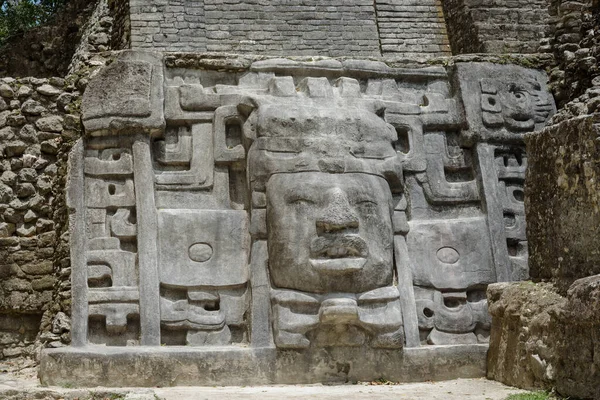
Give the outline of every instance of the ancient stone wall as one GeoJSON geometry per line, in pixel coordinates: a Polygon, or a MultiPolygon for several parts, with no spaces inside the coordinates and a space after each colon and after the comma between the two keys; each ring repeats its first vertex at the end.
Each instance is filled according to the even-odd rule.
{"type": "MultiPolygon", "coordinates": [[[[592,84],[592,79],[600,73],[597,60],[600,55],[600,46],[597,30],[600,25],[600,12],[597,0],[575,1],[555,0],[551,3],[550,12],[553,20],[550,44],[555,57],[556,65],[551,72],[551,89],[560,106],[564,105],[584,93],[592,84]]],[[[581,112],[575,110],[576,106],[572,104],[564,108],[568,113],[585,114],[587,110],[581,112]]]]}
{"type": "Polygon", "coordinates": [[[530,249],[530,271],[533,278],[555,281],[563,295],[575,280],[600,273],[600,253],[597,249],[600,235],[600,168],[600,144],[597,139],[600,134],[600,128],[596,117],[589,116],[570,119],[548,128],[538,135],[529,138],[528,144],[531,155],[528,173],[527,207],[530,215],[528,230],[530,249]]]}
{"type": "Polygon", "coordinates": [[[278,55],[377,56],[384,54],[404,54],[412,56],[442,55],[450,53],[439,0],[417,1],[413,0],[357,1],[332,0],[322,1],[279,0],[265,4],[257,0],[242,0],[234,1],[212,0],[195,1],[187,0],[153,1],[131,0],[131,48],[166,51],[216,51],[278,55]]]}
{"type": "MultiPolygon", "coordinates": [[[[64,166],[65,154],[60,151],[64,145],[78,136],[80,124],[76,104],[72,103],[73,97],[77,95],[75,87],[67,84],[62,78],[41,79],[33,78],[3,78],[0,84],[0,131],[1,143],[0,208],[0,278],[0,348],[4,357],[34,354],[36,338],[39,330],[50,331],[42,340],[60,343],[62,334],[68,329],[68,324],[60,323],[52,329],[50,315],[62,309],[67,311],[70,300],[69,261],[57,258],[56,249],[60,246],[61,220],[60,215],[61,195],[61,176],[65,173],[64,166]]],[[[68,342],[68,335],[62,339],[68,342]]]]}
{"type": "Polygon", "coordinates": [[[477,0],[451,0],[443,2],[452,50],[454,54],[477,53],[534,53],[539,50],[540,40],[547,37],[549,26],[549,17],[547,0],[527,0],[505,1],[477,0]]]}
{"type": "Polygon", "coordinates": [[[70,328],[71,286],[68,225],[64,190],[68,155],[74,142],[82,132],[79,111],[81,96],[91,75],[108,60],[102,53],[109,49],[112,21],[106,0],[101,0],[79,34],[82,39],[77,48],[70,67],[72,72],[65,78],[5,77],[0,80],[0,292],[0,359],[23,362],[37,357],[40,346],[58,347],[70,343],[70,328]]]}
{"type": "Polygon", "coordinates": [[[600,150],[598,143],[600,132],[600,80],[598,76],[597,58],[599,54],[597,33],[600,22],[597,2],[574,2],[556,1],[553,5],[557,18],[553,42],[557,65],[552,72],[553,90],[563,106],[553,118],[551,125],[539,133],[526,138],[529,161],[525,198],[528,226],[530,273],[533,280],[548,282],[507,286],[494,285],[487,291],[493,320],[490,344],[488,376],[508,384],[529,388],[533,387],[556,388],[561,394],[578,398],[599,398],[598,383],[600,379],[600,336],[600,268],[599,246],[600,222],[599,198],[600,150]]]}
{"type": "Polygon", "coordinates": [[[110,14],[114,20],[110,46],[114,50],[119,50],[129,48],[130,44],[131,27],[130,14],[130,5],[129,0],[109,0],[108,5],[110,10],[110,14]]]}
{"type": "MultiPolygon", "coordinates": [[[[197,372],[177,378],[177,382],[229,383],[306,382],[364,378],[383,373],[395,379],[407,379],[405,359],[447,351],[440,345],[457,344],[441,356],[456,368],[432,369],[429,378],[478,373],[476,351],[485,351],[489,328],[484,289],[491,282],[523,279],[528,273],[522,186],[527,158],[522,145],[523,133],[540,129],[555,110],[543,72],[487,63],[461,63],[449,68],[398,69],[381,62],[360,60],[260,59],[242,68],[238,58],[216,58],[220,67],[204,57],[205,69],[181,68],[175,54],[165,66],[163,54],[132,51],[123,53],[91,82],[83,98],[85,136],[72,155],[69,189],[73,293],[73,347],[44,351],[40,377],[48,384],[123,384],[123,373],[140,353],[172,363],[184,356],[202,361],[225,356],[228,364],[216,378],[197,372]],[[86,359],[95,366],[119,358],[108,373],[88,374],[77,360],[86,359]],[[317,363],[349,365],[332,374],[311,368],[317,363]]],[[[152,385],[179,377],[179,366],[169,374],[152,375],[152,385]]],[[[155,369],[154,361],[145,357],[144,365],[155,369]]]]}
{"type": "Polygon", "coordinates": [[[575,281],[565,296],[561,295],[553,284],[545,283],[536,283],[529,282],[491,285],[488,290],[489,309],[493,319],[488,358],[488,378],[514,386],[531,389],[537,388],[556,389],[558,393],[566,397],[584,399],[598,399],[600,395],[598,384],[600,380],[600,362],[598,355],[600,348],[600,276],[597,275],[575,281]]]}
{"type": "Polygon", "coordinates": [[[421,57],[425,55],[448,55],[450,51],[446,28],[440,0],[375,0],[377,24],[382,55],[398,55],[409,57],[421,57]]]}
{"type": "Polygon", "coordinates": [[[81,38],[86,24],[98,1],[74,0],[68,2],[62,10],[58,12],[52,21],[47,24],[32,29],[19,36],[12,37],[0,50],[0,76],[17,77],[35,76],[39,77],[66,76],[70,61],[81,38]]]}

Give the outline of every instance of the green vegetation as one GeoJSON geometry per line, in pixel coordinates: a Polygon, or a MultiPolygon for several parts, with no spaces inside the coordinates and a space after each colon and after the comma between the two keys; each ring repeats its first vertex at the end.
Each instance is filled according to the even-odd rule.
{"type": "Polygon", "coordinates": [[[543,391],[539,391],[535,392],[518,394],[514,394],[509,396],[504,400],[557,400],[558,398],[547,392],[543,391]]]}
{"type": "Polygon", "coordinates": [[[24,32],[32,28],[48,21],[62,5],[69,0],[0,0],[0,46],[9,38],[13,36],[24,32]]]}

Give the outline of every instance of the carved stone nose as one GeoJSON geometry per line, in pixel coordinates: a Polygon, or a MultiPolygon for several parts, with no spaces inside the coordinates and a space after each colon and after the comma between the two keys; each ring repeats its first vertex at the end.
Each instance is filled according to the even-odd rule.
{"type": "Polygon", "coordinates": [[[334,188],[328,191],[328,206],[319,217],[316,222],[318,232],[329,232],[347,229],[354,229],[359,227],[358,217],[352,209],[345,193],[340,188],[334,188]]]}

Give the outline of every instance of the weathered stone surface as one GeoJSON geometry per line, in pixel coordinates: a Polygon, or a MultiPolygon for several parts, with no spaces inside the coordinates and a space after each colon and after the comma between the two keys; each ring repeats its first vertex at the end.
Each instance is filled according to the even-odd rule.
{"type": "Polygon", "coordinates": [[[102,70],[88,86],[83,96],[82,105],[83,114],[82,118],[88,135],[100,135],[124,133],[139,133],[141,129],[151,134],[161,131],[164,127],[163,110],[162,106],[163,88],[162,80],[163,76],[161,59],[157,54],[147,53],[125,52],[114,62],[102,70]]]}
{"type": "Polygon", "coordinates": [[[556,3],[571,4],[575,2],[561,1],[553,3],[551,8],[544,0],[518,1],[503,1],[499,2],[464,0],[446,0],[441,2],[446,20],[450,43],[454,54],[477,53],[534,53],[552,50],[548,47],[540,46],[540,39],[545,38],[548,30],[552,27],[557,14],[556,3]]]}
{"type": "MultiPolygon", "coordinates": [[[[71,156],[69,193],[73,304],[71,340],[85,351],[57,351],[57,358],[88,357],[97,344],[114,348],[105,355],[110,361],[127,346],[143,345],[150,354],[178,357],[184,345],[199,359],[210,360],[214,351],[232,359],[225,364],[233,378],[243,382],[248,355],[263,351],[272,355],[254,360],[280,373],[267,378],[268,382],[286,382],[297,374],[287,361],[281,369],[277,363],[293,355],[301,369],[322,361],[323,354],[332,351],[340,363],[362,353],[367,361],[385,357],[425,357],[439,345],[458,345],[473,352],[489,340],[490,320],[483,288],[491,282],[516,279],[527,274],[525,223],[522,193],[526,161],[520,132],[536,130],[554,111],[545,91],[543,75],[525,69],[487,64],[461,65],[454,70],[435,67],[418,70],[395,69],[379,62],[326,60],[314,62],[277,59],[257,62],[238,73],[222,59],[220,72],[165,67],[158,55],[126,51],[89,82],[82,106],[86,134],[71,156]],[[507,77],[517,86],[534,90],[523,107],[502,80],[507,77]],[[492,96],[499,102],[500,112],[488,109],[492,96]],[[465,82],[476,75],[475,88],[465,82]]],[[[53,221],[25,202],[25,197],[11,200],[10,207],[24,216],[16,222],[16,233],[24,237],[54,230],[53,221]]],[[[14,195],[23,196],[28,183],[44,196],[51,182],[39,174],[34,159],[21,160],[14,195]]],[[[59,151],[60,136],[53,137],[46,117],[37,120],[41,152],[59,151]]],[[[41,276],[30,283],[42,290],[51,281],[41,276]]],[[[356,371],[372,380],[379,367],[356,371]]],[[[318,381],[326,379],[318,372],[297,378],[318,381]]]]}
{"type": "Polygon", "coordinates": [[[600,363],[595,356],[599,341],[600,316],[598,312],[600,304],[600,276],[594,276],[577,280],[570,288],[566,297],[561,296],[553,285],[527,282],[512,284],[494,284],[488,288],[488,297],[493,320],[488,361],[488,378],[497,380],[507,384],[525,388],[541,388],[554,387],[562,395],[588,399],[597,398],[600,393],[597,383],[600,378],[599,371],[600,363]]]}
{"type": "Polygon", "coordinates": [[[21,109],[22,113],[30,115],[39,115],[43,113],[43,112],[47,110],[38,102],[30,99],[30,100],[25,101],[21,107],[21,109]]]}
{"type": "Polygon", "coordinates": [[[0,96],[1,96],[8,99],[12,99],[14,96],[14,90],[8,84],[4,83],[0,85],[0,96]]]}
{"type": "MultiPolygon", "coordinates": [[[[49,331],[52,318],[59,311],[70,312],[70,291],[69,258],[65,251],[68,247],[67,238],[59,239],[65,228],[67,213],[64,203],[63,193],[66,157],[42,156],[39,141],[54,140],[53,154],[66,153],[72,144],[60,137],[62,119],[69,120],[69,130],[81,131],[78,113],[65,117],[64,110],[57,107],[55,87],[64,87],[70,95],[67,105],[73,110],[78,109],[71,103],[79,101],[79,93],[74,93],[74,88],[67,88],[63,79],[22,78],[18,79],[2,79],[2,84],[6,86],[15,94],[2,103],[12,109],[0,112],[0,135],[3,160],[0,164],[0,212],[2,220],[0,224],[0,277],[0,349],[4,357],[33,359],[41,344],[36,338],[38,334],[49,331]]],[[[70,333],[64,333],[48,342],[54,348],[69,342],[70,333]]],[[[0,70],[4,67],[0,59],[0,70]]]]}
{"type": "Polygon", "coordinates": [[[563,294],[575,280],[600,273],[600,254],[598,250],[600,234],[600,198],[599,169],[600,145],[596,139],[600,133],[595,115],[568,120],[547,128],[539,134],[528,136],[527,141],[529,152],[528,186],[525,194],[528,224],[528,238],[531,255],[530,262],[531,276],[540,279],[553,279],[563,294]]]}
{"type": "Polygon", "coordinates": [[[447,346],[422,349],[407,349],[402,353],[395,350],[379,350],[372,352],[349,348],[330,348],[304,354],[293,351],[276,353],[274,349],[216,348],[209,349],[174,347],[167,347],[160,354],[133,347],[120,348],[98,346],[82,349],[72,348],[43,351],[39,376],[43,384],[62,386],[76,386],[85,387],[96,386],[99,382],[108,387],[129,386],[156,386],[191,385],[248,385],[282,383],[306,383],[310,382],[341,383],[370,380],[369,376],[386,376],[392,381],[403,382],[417,380],[424,372],[433,380],[444,380],[459,377],[480,377],[484,374],[486,346],[447,346]],[[153,372],[142,378],[138,368],[153,372]],[[313,368],[312,365],[324,365],[326,368],[313,368]],[[108,362],[112,368],[100,368],[108,362]],[[97,373],[90,374],[90,369],[97,373]]]}
{"type": "MultiPolygon", "coordinates": [[[[441,9],[441,2],[437,0],[372,2],[367,0],[358,0],[350,3],[339,0],[330,0],[323,2],[312,0],[275,1],[266,8],[252,1],[236,0],[226,3],[210,0],[202,4],[182,3],[175,1],[153,1],[132,0],[131,5],[131,49],[140,50],[202,52],[221,52],[263,54],[282,56],[298,55],[341,56],[368,56],[391,55],[420,58],[450,54],[444,19],[441,9]],[[228,21],[223,20],[223,15],[228,15],[228,21]],[[177,17],[177,23],[171,23],[177,17]]],[[[92,40],[102,39],[95,36],[92,40]]]]}
{"type": "Polygon", "coordinates": [[[49,132],[63,132],[63,119],[59,116],[51,116],[49,117],[41,118],[36,121],[36,126],[38,130],[49,132]]]}
{"type": "Polygon", "coordinates": [[[500,381],[510,385],[529,388],[543,388],[555,379],[555,373],[558,363],[555,345],[557,330],[553,323],[552,315],[556,315],[565,301],[550,284],[537,285],[529,282],[510,284],[494,284],[489,286],[488,291],[489,310],[493,318],[488,357],[488,378],[500,381]]]}
{"type": "Polygon", "coordinates": [[[45,96],[56,96],[60,94],[61,90],[53,86],[48,84],[44,84],[36,88],[37,92],[45,96]]]}

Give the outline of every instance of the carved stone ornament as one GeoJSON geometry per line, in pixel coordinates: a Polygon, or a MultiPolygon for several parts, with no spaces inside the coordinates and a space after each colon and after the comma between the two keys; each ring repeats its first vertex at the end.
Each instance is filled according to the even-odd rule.
{"type": "MultiPolygon", "coordinates": [[[[450,68],[395,69],[375,61],[333,60],[302,62],[274,59],[254,62],[248,70],[218,71],[165,68],[160,55],[127,51],[91,81],[82,103],[86,134],[71,154],[68,201],[71,212],[71,256],[73,271],[73,343],[70,349],[45,351],[41,370],[59,369],[81,356],[94,366],[112,365],[92,379],[79,367],[70,372],[89,384],[123,381],[116,373],[134,365],[168,365],[167,371],[147,379],[133,378],[133,385],[284,383],[317,382],[338,378],[415,380],[420,367],[431,372],[421,379],[480,376],[491,324],[484,292],[489,283],[522,279],[528,277],[523,195],[526,159],[522,135],[540,129],[555,110],[543,73],[514,66],[466,63],[450,68]]],[[[69,380],[63,373],[42,373],[44,382],[59,383],[69,380]]]]}

